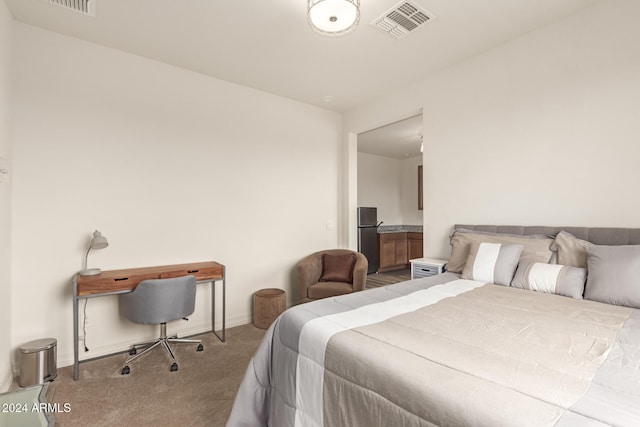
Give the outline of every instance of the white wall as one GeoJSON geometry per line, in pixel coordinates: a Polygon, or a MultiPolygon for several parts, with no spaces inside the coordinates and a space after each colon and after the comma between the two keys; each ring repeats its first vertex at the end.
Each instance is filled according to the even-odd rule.
{"type": "Polygon", "coordinates": [[[637,213],[640,207],[634,188],[640,177],[637,160],[640,156],[640,50],[640,30],[636,18],[640,13],[640,2],[633,0],[614,0],[599,3],[565,19],[444,70],[418,83],[390,94],[345,115],[344,133],[358,132],[382,121],[384,116],[396,117],[404,111],[422,107],[425,132],[425,216],[425,256],[444,257],[450,255],[446,235],[454,223],[519,224],[640,227],[637,213]]]}
{"type": "Polygon", "coordinates": [[[387,224],[402,224],[402,218],[400,192],[399,171],[400,169],[399,160],[360,152],[358,154],[358,206],[373,207],[377,207],[378,220],[383,221],[387,224]]]}
{"type": "Polygon", "coordinates": [[[418,210],[417,185],[417,167],[422,161],[422,157],[416,157],[405,159],[397,159],[360,152],[358,156],[357,172],[358,176],[358,206],[369,206],[378,208],[378,221],[384,221],[384,225],[422,225],[422,212],[418,210]]]}
{"type": "MultiPolygon", "coordinates": [[[[11,185],[10,181],[6,183],[0,183],[0,335],[0,392],[7,390],[11,383],[12,378],[10,365],[11,343],[11,217],[11,185]]],[[[5,1],[1,0],[0,5],[0,157],[10,162],[11,158],[11,133],[10,129],[11,107],[11,70],[12,58],[11,54],[12,44],[12,18],[6,6],[5,1]]]]}
{"type": "MultiPolygon", "coordinates": [[[[110,247],[90,253],[89,266],[111,269],[213,260],[227,265],[227,326],[250,323],[252,292],[268,286],[292,290],[292,271],[296,261],[315,250],[337,246],[338,202],[341,118],[339,114],[17,23],[15,27],[14,191],[13,260],[14,277],[13,290],[13,346],[28,340],[50,336],[57,337],[59,365],[72,362],[72,323],[71,278],[78,269],[92,231],[97,228],[109,239],[110,247]]],[[[139,339],[154,337],[158,330],[133,324],[119,318],[116,297],[89,300],[87,334],[91,357],[123,348],[139,339]]],[[[196,311],[188,324],[182,321],[168,326],[171,331],[201,331],[209,327],[210,297],[207,286],[199,288],[196,311]]]]}

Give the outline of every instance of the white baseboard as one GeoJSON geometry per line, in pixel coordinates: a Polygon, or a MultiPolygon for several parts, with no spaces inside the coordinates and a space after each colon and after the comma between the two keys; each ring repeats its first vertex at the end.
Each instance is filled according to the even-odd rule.
{"type": "Polygon", "coordinates": [[[3,393],[9,391],[14,379],[12,370],[10,368],[9,371],[2,378],[0,382],[0,393],[3,393]]]}
{"type": "MultiPolygon", "coordinates": [[[[89,359],[101,357],[128,350],[133,343],[140,342],[155,338],[153,337],[141,337],[132,341],[111,342],[105,345],[92,346],[90,353],[85,352],[80,348],[80,360],[89,359]]],[[[201,334],[210,331],[210,325],[202,326],[199,327],[174,329],[170,333],[175,333],[181,336],[187,336],[201,334]]],[[[248,324],[252,322],[251,316],[237,316],[232,318],[228,318],[225,325],[227,330],[233,327],[248,324]]],[[[58,354],[57,364],[58,368],[73,365],[73,354],[62,355],[58,354]]],[[[217,322],[216,327],[221,329],[221,323],[217,322]]]]}

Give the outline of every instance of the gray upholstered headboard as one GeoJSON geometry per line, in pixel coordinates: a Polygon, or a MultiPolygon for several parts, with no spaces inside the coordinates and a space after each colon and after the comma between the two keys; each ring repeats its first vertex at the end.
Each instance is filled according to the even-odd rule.
{"type": "Polygon", "coordinates": [[[510,226],[488,225],[465,225],[457,224],[454,228],[463,228],[478,231],[493,232],[520,235],[542,234],[551,236],[555,236],[559,231],[567,231],[580,239],[588,241],[598,245],[635,245],[640,244],[640,229],[630,228],[583,227],[561,227],[539,226],[510,226]]]}

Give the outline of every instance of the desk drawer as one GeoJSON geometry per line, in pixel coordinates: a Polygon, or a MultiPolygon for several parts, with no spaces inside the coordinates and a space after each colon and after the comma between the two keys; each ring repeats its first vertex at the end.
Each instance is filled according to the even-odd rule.
{"type": "Polygon", "coordinates": [[[77,290],[78,296],[97,294],[115,292],[125,290],[133,290],[141,280],[158,279],[161,277],[158,273],[147,273],[145,274],[138,274],[121,276],[105,277],[91,279],[87,283],[83,283],[83,278],[78,278],[77,283],[77,290]]]}
{"type": "Polygon", "coordinates": [[[222,266],[217,266],[215,267],[211,267],[187,269],[183,269],[171,271],[163,272],[160,274],[160,278],[168,278],[179,277],[189,275],[195,275],[196,280],[200,280],[215,279],[222,278],[222,266]]]}

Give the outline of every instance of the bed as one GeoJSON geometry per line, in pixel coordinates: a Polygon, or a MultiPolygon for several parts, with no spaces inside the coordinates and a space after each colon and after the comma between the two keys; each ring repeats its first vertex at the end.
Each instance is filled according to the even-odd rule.
{"type": "Polygon", "coordinates": [[[640,308],[640,229],[564,227],[536,227],[455,225],[451,238],[450,270],[444,274],[299,305],[287,310],[273,323],[249,365],[235,401],[227,426],[535,426],[640,426],[640,308]]]}

